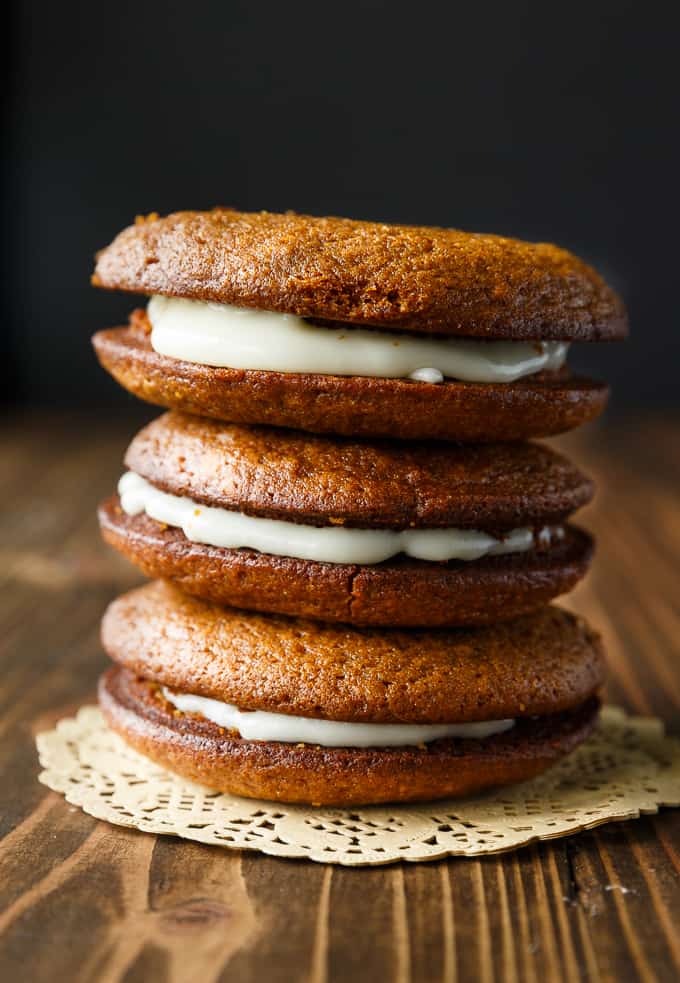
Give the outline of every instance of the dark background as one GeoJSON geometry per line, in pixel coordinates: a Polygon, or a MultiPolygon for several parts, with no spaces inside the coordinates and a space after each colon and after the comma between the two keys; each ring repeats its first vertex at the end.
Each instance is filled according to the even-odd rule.
{"type": "Polygon", "coordinates": [[[97,367],[87,339],[94,330],[124,321],[131,300],[89,288],[93,254],[139,213],[227,205],[445,225],[558,242],[587,258],[625,296],[634,334],[626,345],[578,345],[571,362],[613,382],[613,413],[679,404],[678,257],[677,39],[666,19],[673,5],[609,0],[580,3],[362,3],[358,4],[223,2],[50,3],[33,1],[15,5],[7,44],[5,190],[3,265],[8,310],[2,335],[3,399],[37,404],[123,407],[131,401],[97,367]]]}

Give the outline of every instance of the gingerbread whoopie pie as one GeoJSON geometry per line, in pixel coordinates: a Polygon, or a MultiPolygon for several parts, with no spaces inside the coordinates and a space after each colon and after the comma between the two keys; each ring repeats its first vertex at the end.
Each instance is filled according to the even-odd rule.
{"type": "Polygon", "coordinates": [[[152,577],[169,578],[186,591],[201,598],[237,607],[353,624],[425,627],[486,624],[532,611],[573,587],[588,569],[592,550],[591,536],[567,522],[568,516],[591,499],[593,484],[562,456],[545,446],[529,443],[466,446],[440,443],[367,442],[271,428],[221,423],[171,411],[153,421],[134,438],[124,459],[129,470],[120,481],[118,494],[103,503],[98,514],[104,538],[152,577]]]}
{"type": "Polygon", "coordinates": [[[242,796],[325,805],[342,805],[425,800],[469,794],[485,788],[525,780],[540,773],[581,742],[594,726],[605,668],[599,639],[580,619],[554,606],[506,623],[475,629],[412,631],[363,629],[236,611],[186,596],[166,582],[157,581],[122,596],[109,607],[102,624],[103,646],[116,664],[100,681],[100,702],[107,721],[131,746],[174,772],[217,789],[242,796]]]}
{"type": "Polygon", "coordinates": [[[624,304],[595,271],[572,254],[553,245],[444,229],[219,208],[208,212],[179,212],[163,218],[153,215],[126,229],[98,257],[93,282],[96,286],[150,296],[147,308],[133,313],[128,326],[99,332],[93,340],[100,362],[124,387],[147,402],[231,422],[265,424],[339,435],[476,442],[514,440],[560,433],[596,417],[607,402],[607,386],[571,374],[565,363],[570,342],[620,339],[627,331],[624,304]]]}

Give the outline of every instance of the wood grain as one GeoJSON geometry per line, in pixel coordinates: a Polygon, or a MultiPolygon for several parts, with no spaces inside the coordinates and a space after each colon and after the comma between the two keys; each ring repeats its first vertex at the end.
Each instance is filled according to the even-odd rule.
{"type": "MultiPolygon", "coordinates": [[[[0,543],[0,758],[2,798],[0,821],[0,969],[1,978],[40,981],[253,981],[428,981],[677,980],[680,976],[680,812],[673,811],[491,858],[352,870],[229,852],[169,838],[158,838],[100,824],[38,785],[33,735],[93,696],[96,679],[105,663],[98,641],[98,622],[105,603],[139,577],[98,540],[93,507],[114,487],[124,447],[141,420],[35,416],[5,420],[2,436],[0,543]]],[[[612,669],[609,698],[637,712],[659,714],[680,734],[680,436],[672,419],[640,423],[591,427],[558,443],[598,481],[599,495],[583,517],[598,538],[599,550],[593,573],[568,601],[603,630],[612,669]]]]}

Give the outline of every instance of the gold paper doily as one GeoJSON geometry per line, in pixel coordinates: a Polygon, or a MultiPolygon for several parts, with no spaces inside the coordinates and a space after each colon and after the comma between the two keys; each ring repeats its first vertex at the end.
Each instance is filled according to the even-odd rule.
{"type": "Polygon", "coordinates": [[[614,820],[628,819],[657,812],[660,806],[680,806],[680,741],[664,736],[663,724],[657,719],[627,716],[621,709],[606,707],[593,737],[542,777],[478,797],[404,806],[345,809],[313,808],[245,799],[219,793],[169,773],[132,750],[106,726],[97,707],[83,707],[74,718],[61,720],[56,728],[36,737],[43,771],[39,781],[98,819],[156,834],[168,834],[219,846],[260,851],[271,855],[347,865],[380,865],[398,860],[423,861],[453,855],[474,856],[501,852],[538,840],[559,837],[614,820]]]}

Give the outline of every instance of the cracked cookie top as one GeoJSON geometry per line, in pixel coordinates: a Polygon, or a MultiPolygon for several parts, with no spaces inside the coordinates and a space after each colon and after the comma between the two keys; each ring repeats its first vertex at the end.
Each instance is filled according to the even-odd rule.
{"type": "Polygon", "coordinates": [[[363,629],[238,611],[188,597],[166,582],[156,581],[118,597],[107,610],[102,625],[102,642],[111,659],[139,676],[177,690],[232,703],[245,710],[262,710],[334,720],[385,722],[462,722],[549,714],[579,705],[604,682],[604,660],[599,637],[574,615],[552,606],[512,621],[476,629],[428,630],[363,629]]]}
{"type": "Polygon", "coordinates": [[[153,421],[134,438],[125,456],[126,466],[160,489],[201,503],[253,515],[313,525],[343,524],[360,528],[481,528],[491,531],[560,521],[592,498],[593,483],[560,454],[540,444],[518,443],[465,446],[456,444],[365,441],[318,436],[294,431],[222,423],[170,411],[153,421]]]}
{"type": "Polygon", "coordinates": [[[620,298],[591,267],[569,252],[554,245],[441,228],[395,225],[330,217],[321,218],[291,213],[246,213],[223,207],[206,212],[182,211],[161,218],[153,214],[122,231],[110,245],[99,252],[92,281],[95,286],[147,294],[156,294],[278,311],[312,318],[415,332],[484,338],[592,340],[622,338],[627,330],[626,313],[620,298]]]}

